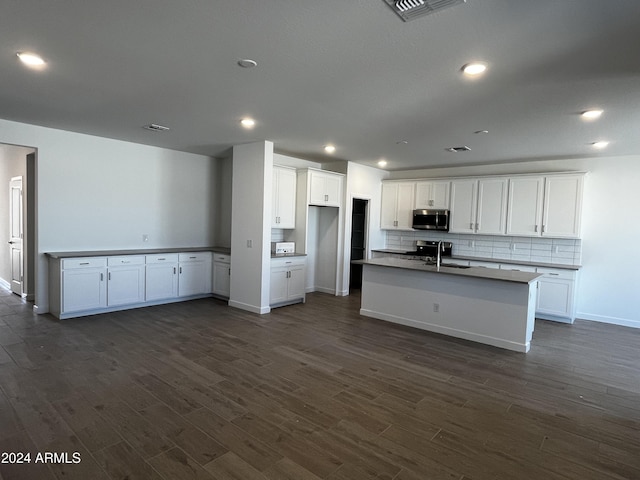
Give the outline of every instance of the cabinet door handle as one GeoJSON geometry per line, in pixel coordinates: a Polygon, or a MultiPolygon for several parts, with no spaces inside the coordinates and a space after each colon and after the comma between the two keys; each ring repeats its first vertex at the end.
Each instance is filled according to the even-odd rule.
{"type": "Polygon", "coordinates": [[[89,262],[83,262],[78,265],[88,265],[91,263],[89,262]]]}
{"type": "Polygon", "coordinates": [[[434,200],[429,200],[428,204],[430,205],[428,206],[433,206],[434,204],[434,200]]]}
{"type": "Polygon", "coordinates": [[[100,281],[103,281],[104,280],[104,276],[102,272],[100,275],[100,281]]]}
{"type": "Polygon", "coordinates": [[[550,276],[559,276],[559,274],[557,273],[549,273],[550,276]]]}
{"type": "Polygon", "coordinates": [[[473,223],[470,223],[470,230],[473,230],[473,223]]]}
{"type": "Polygon", "coordinates": [[[182,274],[182,267],[179,268],[179,273],[182,274]]]}
{"type": "Polygon", "coordinates": [[[479,229],[479,223],[476,223],[475,226],[476,231],[480,230],[479,229]]]}
{"type": "Polygon", "coordinates": [[[541,233],[545,233],[545,225],[543,224],[542,226],[541,233]]]}
{"type": "Polygon", "coordinates": [[[538,232],[538,226],[537,223],[534,227],[534,232],[538,232]]]}
{"type": "Polygon", "coordinates": [[[111,272],[109,272],[108,275],[108,279],[110,282],[111,278],[111,272]]]}
{"type": "Polygon", "coordinates": [[[229,277],[231,274],[231,270],[229,267],[228,272],[229,277]]]}
{"type": "Polygon", "coordinates": [[[167,259],[165,258],[159,258],[156,260],[160,261],[164,261],[167,259]]]}

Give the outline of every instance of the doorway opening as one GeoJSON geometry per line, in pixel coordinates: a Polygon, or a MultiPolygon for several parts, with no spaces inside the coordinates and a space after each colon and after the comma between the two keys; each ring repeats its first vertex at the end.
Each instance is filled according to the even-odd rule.
{"type": "Polygon", "coordinates": [[[3,246],[0,250],[0,286],[26,300],[31,302],[35,300],[36,221],[35,216],[36,207],[35,203],[36,193],[35,179],[36,161],[36,148],[4,144],[0,144],[0,183],[3,187],[5,197],[8,201],[0,203],[0,229],[3,246]]]}
{"type": "MultiPolygon", "coordinates": [[[[362,199],[354,198],[352,202],[351,237],[351,243],[350,247],[351,255],[350,257],[351,261],[365,259],[367,246],[368,200],[362,199]]],[[[362,283],[362,265],[350,263],[350,274],[349,291],[361,289],[362,283]]]]}

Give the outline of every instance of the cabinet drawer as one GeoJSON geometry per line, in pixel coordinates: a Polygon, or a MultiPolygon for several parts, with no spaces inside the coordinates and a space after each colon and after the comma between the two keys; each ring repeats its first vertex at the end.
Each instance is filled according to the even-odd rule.
{"type": "Polygon", "coordinates": [[[125,256],[118,256],[108,257],[107,265],[110,266],[135,265],[143,265],[145,262],[145,256],[139,256],[127,255],[125,256]]]}
{"type": "Polygon", "coordinates": [[[535,273],[536,271],[536,267],[527,265],[507,264],[500,264],[500,269],[505,270],[510,270],[528,272],[535,273]]]}
{"type": "Polygon", "coordinates": [[[306,263],[306,257],[298,256],[299,257],[294,257],[272,258],[271,261],[271,267],[274,268],[286,267],[297,266],[304,266],[306,263]]]}
{"type": "Polygon", "coordinates": [[[62,260],[62,268],[66,270],[67,269],[92,268],[101,267],[107,267],[107,257],[85,257],[83,258],[70,258],[62,260]]]}
{"type": "Polygon", "coordinates": [[[544,277],[549,278],[553,278],[571,280],[575,280],[575,271],[571,270],[557,269],[538,267],[536,272],[539,273],[544,274],[544,277]]]}
{"type": "Polygon", "coordinates": [[[190,253],[179,253],[179,262],[194,262],[211,261],[211,252],[194,252],[190,253]]]}
{"type": "Polygon", "coordinates": [[[230,255],[214,253],[213,258],[214,262],[221,263],[230,263],[230,255]]]}
{"type": "Polygon", "coordinates": [[[178,254],[158,254],[154,255],[146,255],[145,259],[147,264],[175,263],[177,263],[179,258],[178,254]]]}

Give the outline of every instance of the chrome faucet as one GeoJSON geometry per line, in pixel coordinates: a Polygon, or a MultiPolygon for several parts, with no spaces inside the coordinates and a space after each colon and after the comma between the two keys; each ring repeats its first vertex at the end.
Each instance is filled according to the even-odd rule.
{"type": "Polygon", "coordinates": [[[444,250],[444,246],[443,241],[439,241],[437,247],[437,259],[436,264],[438,273],[440,270],[442,253],[444,250]]]}

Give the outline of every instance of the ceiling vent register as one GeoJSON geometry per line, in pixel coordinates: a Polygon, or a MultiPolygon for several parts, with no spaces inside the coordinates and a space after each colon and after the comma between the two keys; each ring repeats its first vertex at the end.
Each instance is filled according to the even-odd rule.
{"type": "Polygon", "coordinates": [[[467,0],[384,0],[385,3],[399,16],[406,22],[444,9],[456,5],[465,3],[467,0]]]}

